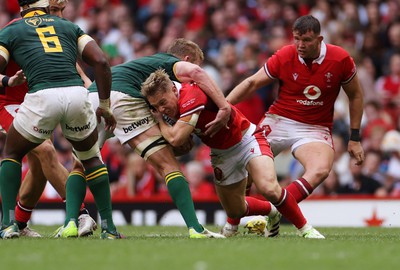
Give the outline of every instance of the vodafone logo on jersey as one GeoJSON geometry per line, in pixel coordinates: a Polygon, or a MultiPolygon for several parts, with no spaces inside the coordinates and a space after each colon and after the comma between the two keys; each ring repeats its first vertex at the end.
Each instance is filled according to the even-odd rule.
{"type": "Polygon", "coordinates": [[[303,93],[308,99],[313,100],[318,99],[320,96],[321,94],[321,90],[316,86],[313,85],[306,87],[303,93]]]}
{"type": "Polygon", "coordinates": [[[314,101],[317,99],[321,96],[321,91],[318,87],[314,85],[310,85],[304,89],[303,93],[307,99],[308,100],[296,100],[297,103],[307,106],[324,106],[323,101],[314,101]]]}

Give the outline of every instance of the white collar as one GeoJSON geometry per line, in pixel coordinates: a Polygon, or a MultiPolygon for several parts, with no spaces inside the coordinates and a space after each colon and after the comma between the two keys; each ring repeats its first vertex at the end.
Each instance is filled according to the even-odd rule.
{"type": "Polygon", "coordinates": [[[181,83],[180,83],[176,81],[172,81],[175,85],[176,86],[178,95],[177,96],[179,100],[180,95],[180,91],[182,87],[181,83]]]}
{"type": "MultiPolygon", "coordinates": [[[[321,40],[320,53],[319,57],[313,60],[312,63],[316,63],[321,64],[326,56],[327,48],[326,44],[322,41],[321,40]]],[[[301,63],[306,65],[306,64],[303,58],[298,55],[298,58],[301,63]]]]}

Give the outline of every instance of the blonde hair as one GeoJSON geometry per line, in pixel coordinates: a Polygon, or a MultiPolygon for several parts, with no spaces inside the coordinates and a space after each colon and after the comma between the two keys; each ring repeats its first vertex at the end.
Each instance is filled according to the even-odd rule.
{"type": "Polygon", "coordinates": [[[188,61],[192,63],[202,63],[204,60],[204,54],[200,47],[194,42],[183,38],[178,38],[168,47],[167,52],[168,53],[173,55],[177,57],[182,60],[187,56],[189,56],[188,61]]]}
{"type": "Polygon", "coordinates": [[[49,2],[55,2],[57,4],[69,3],[67,2],[70,0],[49,0],[49,2]]]}
{"type": "Polygon", "coordinates": [[[152,73],[151,73],[149,77],[142,83],[141,92],[144,97],[154,96],[156,93],[160,92],[165,93],[169,89],[170,89],[172,82],[167,74],[164,69],[159,69],[152,73]]]}

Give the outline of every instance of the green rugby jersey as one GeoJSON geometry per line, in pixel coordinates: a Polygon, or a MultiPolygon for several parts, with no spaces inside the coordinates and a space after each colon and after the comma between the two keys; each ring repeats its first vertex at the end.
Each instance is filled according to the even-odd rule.
{"type": "MultiPolygon", "coordinates": [[[[121,92],[137,98],[144,98],[141,94],[141,85],[149,76],[153,72],[160,68],[165,70],[172,80],[178,81],[173,71],[173,65],[181,60],[170,54],[162,53],[158,53],[153,55],[143,57],[118,65],[111,68],[112,74],[112,90],[121,92]]],[[[97,92],[97,87],[94,82],[89,88],[89,91],[93,92],[97,92]]]]}
{"type": "Polygon", "coordinates": [[[83,86],[83,83],[76,69],[76,63],[78,51],[78,40],[82,37],[88,37],[78,26],[64,19],[54,16],[46,14],[38,10],[27,13],[23,18],[12,21],[4,28],[0,32],[0,50],[3,55],[9,55],[23,70],[28,82],[29,93],[48,88],[71,86],[83,86]]]}

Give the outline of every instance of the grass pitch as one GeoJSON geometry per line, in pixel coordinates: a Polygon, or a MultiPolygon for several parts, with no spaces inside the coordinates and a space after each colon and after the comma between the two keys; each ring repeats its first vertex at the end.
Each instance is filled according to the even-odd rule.
{"type": "MultiPolygon", "coordinates": [[[[99,239],[99,230],[92,236],[87,238],[67,239],[54,239],[49,236],[57,227],[33,226],[31,227],[46,237],[39,239],[22,238],[7,240],[0,240],[0,263],[1,269],[52,270],[77,269],[97,269],[177,270],[276,270],[287,269],[328,270],[333,269],[338,270],[349,269],[353,270],[400,269],[400,228],[319,228],[320,232],[324,234],[327,239],[323,240],[316,240],[304,239],[296,235],[294,228],[288,225],[282,226],[281,234],[278,238],[268,239],[259,236],[240,233],[234,237],[226,239],[189,239],[186,227],[136,227],[130,226],[118,227],[119,231],[126,235],[127,239],[112,241],[99,239]]],[[[208,229],[216,231],[220,229],[214,226],[207,226],[208,229]]]]}

